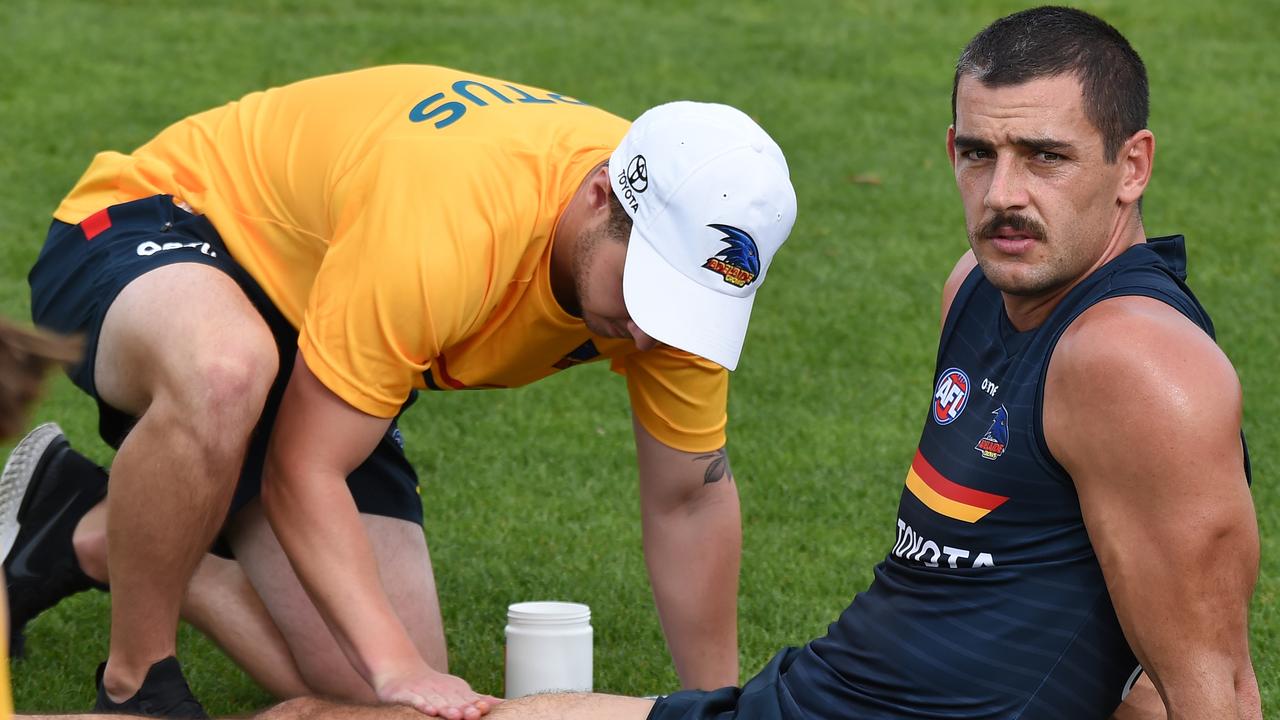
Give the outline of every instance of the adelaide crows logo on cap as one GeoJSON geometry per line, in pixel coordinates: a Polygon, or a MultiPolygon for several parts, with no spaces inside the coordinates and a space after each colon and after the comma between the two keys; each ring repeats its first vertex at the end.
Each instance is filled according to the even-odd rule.
{"type": "Polygon", "coordinates": [[[992,412],[993,418],[991,425],[975,447],[985,459],[995,460],[1003,454],[1009,442],[1008,413],[1005,407],[1002,405],[992,412]]]}
{"type": "Polygon", "coordinates": [[[941,425],[950,424],[958,418],[966,406],[970,387],[970,382],[967,376],[961,369],[952,367],[948,369],[941,374],[935,389],[932,411],[933,420],[941,425]]]}
{"type": "Polygon", "coordinates": [[[722,276],[723,281],[739,288],[745,287],[754,281],[760,272],[760,258],[755,241],[748,233],[732,226],[713,223],[708,226],[726,234],[721,240],[729,245],[707,260],[701,267],[708,269],[722,276]]]}

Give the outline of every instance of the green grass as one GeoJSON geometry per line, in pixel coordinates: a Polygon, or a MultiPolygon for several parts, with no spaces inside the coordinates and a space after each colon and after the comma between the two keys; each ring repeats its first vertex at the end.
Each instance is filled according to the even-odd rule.
{"type": "MultiPolygon", "coordinates": [[[[134,148],[172,120],[260,88],[318,74],[395,61],[444,64],[559,90],[630,117],[658,102],[687,97],[733,103],[752,113],[787,150],[800,203],[799,221],[761,297],[731,399],[731,450],[743,502],[745,532],[740,621],[742,671],[750,675],[779,647],[816,637],[868,580],[893,540],[896,503],[930,388],[940,282],[965,245],[961,213],[944,152],[952,63],[962,44],[987,22],[1024,4],[1005,2],[706,2],[368,1],[313,0],[206,3],[3,0],[0,17],[0,314],[28,317],[25,275],[42,242],[50,212],[98,150],[134,148]],[[874,173],[879,185],[851,181],[874,173]]],[[[485,691],[500,692],[505,605],[549,596],[590,603],[596,632],[597,688],[646,695],[676,687],[643,573],[626,390],[602,367],[587,367],[518,391],[433,395],[420,402],[405,423],[410,455],[425,477],[426,528],[437,572],[454,670],[485,691]]],[[[1280,704],[1280,500],[1274,483],[1280,446],[1280,393],[1273,363],[1280,354],[1280,173],[1275,162],[1275,119],[1280,113],[1275,45],[1280,9],[1273,3],[1130,2],[1083,2],[1125,31],[1149,65],[1159,158],[1144,210],[1150,234],[1184,233],[1189,237],[1193,285],[1218,322],[1220,340],[1243,380],[1263,542],[1262,577],[1254,600],[1252,644],[1266,705],[1280,704]]],[[[24,711],[83,710],[92,704],[92,672],[107,650],[107,598],[97,593],[74,598],[30,626],[29,657],[13,666],[17,706],[24,711]]],[[[214,713],[244,712],[270,699],[204,639],[184,628],[180,650],[196,691],[214,713]]],[[[96,439],[93,405],[58,378],[36,418],[57,419],[80,446],[105,463],[110,454],[96,439]]],[[[1135,548],[1157,562],[1159,548],[1135,548]]]]}

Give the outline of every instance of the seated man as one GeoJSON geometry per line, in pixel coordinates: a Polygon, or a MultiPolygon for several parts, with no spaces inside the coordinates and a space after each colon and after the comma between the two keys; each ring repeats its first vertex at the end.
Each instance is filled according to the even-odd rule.
{"type": "MultiPolygon", "coordinates": [[[[1107,719],[1144,667],[1173,718],[1262,718],[1248,647],[1247,608],[1258,570],[1259,543],[1240,428],[1241,390],[1231,365],[1212,339],[1212,323],[1186,285],[1182,237],[1146,239],[1139,208],[1154,156],[1143,64],[1122,36],[1098,18],[1066,8],[1038,8],[1000,19],[971,40],[957,64],[948,148],[965,212],[970,246],[945,285],[940,350],[924,430],[901,494],[896,541],[867,592],[859,594],[822,639],[780,653],[742,688],[679,692],[655,701],[597,695],[551,695],[508,701],[494,710],[492,718],[592,720],[1008,718],[1107,719]]],[[[268,717],[386,718],[394,713],[304,700],[269,711],[268,717]]]]}

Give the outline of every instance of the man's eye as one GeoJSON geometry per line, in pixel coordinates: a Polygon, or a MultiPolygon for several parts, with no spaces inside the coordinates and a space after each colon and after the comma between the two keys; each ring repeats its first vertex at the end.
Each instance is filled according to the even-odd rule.
{"type": "Polygon", "coordinates": [[[1042,162],[1050,164],[1055,164],[1063,160],[1062,156],[1056,153],[1044,151],[1037,154],[1038,159],[1042,162]]]}
{"type": "Polygon", "coordinates": [[[972,149],[964,152],[963,155],[967,160],[983,160],[990,159],[993,155],[990,150],[982,149],[972,149]]]}

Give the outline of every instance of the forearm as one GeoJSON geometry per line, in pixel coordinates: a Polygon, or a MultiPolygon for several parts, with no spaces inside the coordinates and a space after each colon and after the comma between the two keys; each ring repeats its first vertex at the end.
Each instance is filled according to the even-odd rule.
{"type": "Polygon", "coordinates": [[[1202,510],[1193,529],[1185,529],[1180,519],[1190,513],[1170,511],[1148,519],[1131,519],[1131,514],[1103,517],[1090,505],[1091,534],[1116,611],[1130,645],[1159,694],[1169,719],[1261,719],[1260,703],[1249,651],[1249,606],[1258,569],[1258,536],[1244,482],[1232,493],[1220,493],[1210,510],[1202,510]],[[1162,562],[1153,564],[1132,556],[1127,550],[1135,545],[1163,548],[1162,562]],[[1141,528],[1115,543],[1114,536],[1133,523],[1141,528]]]}
{"type": "Polygon", "coordinates": [[[1203,656],[1190,659],[1175,668],[1165,667],[1155,679],[1171,720],[1213,719],[1236,720],[1261,720],[1260,700],[1256,678],[1251,663],[1246,659],[1224,657],[1203,656]]]}
{"type": "Polygon", "coordinates": [[[736,486],[730,482],[703,485],[682,504],[663,509],[644,508],[644,549],[656,603],[664,632],[683,687],[709,689],[738,684],[737,597],[741,549],[741,521],[736,486]]]}
{"type": "MultiPolygon", "coordinates": [[[[1154,545],[1168,548],[1168,560],[1157,566],[1124,565],[1115,548],[1104,549],[1104,572],[1110,571],[1109,589],[1130,644],[1161,696],[1169,718],[1262,718],[1256,682],[1249,651],[1248,632],[1249,604],[1258,570],[1258,538],[1251,514],[1245,514],[1247,494],[1238,499],[1243,510],[1231,511],[1231,500],[1219,497],[1214,511],[1200,515],[1197,533],[1182,532],[1180,547],[1172,530],[1164,531],[1171,539],[1154,545]]],[[[1152,522],[1147,525],[1159,533],[1162,525],[1152,522]]]]}
{"type": "Polygon", "coordinates": [[[278,474],[270,481],[264,482],[262,495],[265,512],[299,579],[353,666],[376,690],[380,676],[423,662],[382,589],[373,550],[343,477],[311,474],[295,479],[278,474]]]}

